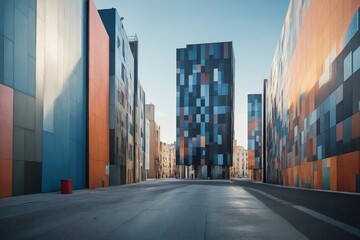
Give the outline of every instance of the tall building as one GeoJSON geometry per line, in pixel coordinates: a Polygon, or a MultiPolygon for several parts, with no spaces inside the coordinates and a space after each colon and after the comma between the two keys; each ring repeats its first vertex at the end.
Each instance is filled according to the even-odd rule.
{"type": "Polygon", "coordinates": [[[147,118],[147,112],[145,107],[146,114],[145,121],[145,156],[145,169],[144,173],[146,177],[147,180],[148,176],[147,174],[150,169],[150,122],[147,118]]]}
{"type": "Polygon", "coordinates": [[[262,94],[249,94],[248,97],[248,174],[249,178],[260,181],[262,181],[262,94]]]}
{"type": "Polygon", "coordinates": [[[176,101],[177,105],[176,122],[176,158],[177,164],[186,169],[194,169],[194,177],[199,178],[229,178],[229,168],[232,164],[232,154],[234,106],[234,58],[232,42],[222,42],[218,43],[211,43],[187,45],[186,48],[177,49],[176,56],[176,82],[177,90],[176,101]]]}
{"type": "Polygon", "coordinates": [[[106,164],[108,160],[107,130],[106,132],[108,109],[107,99],[108,93],[108,44],[109,40],[93,2],[84,0],[72,1],[42,1],[0,1],[0,8],[0,174],[0,197],[60,190],[60,179],[72,179],[74,189],[107,185],[106,164]],[[72,8],[75,11],[65,11],[72,8]]]}
{"type": "Polygon", "coordinates": [[[146,104],[146,118],[148,119],[149,123],[149,163],[147,173],[147,177],[150,178],[160,178],[160,128],[155,121],[155,106],[152,104],[146,104]]]}
{"type": "Polygon", "coordinates": [[[110,185],[114,185],[130,183],[134,182],[135,178],[135,126],[134,128],[135,121],[134,96],[135,98],[134,63],[134,57],[121,19],[116,9],[111,9],[99,10],[99,13],[110,38],[110,117],[110,185]]]}
{"type": "Polygon", "coordinates": [[[139,42],[137,36],[128,37],[131,50],[134,57],[134,123],[133,127],[135,128],[134,131],[135,136],[134,139],[134,168],[135,170],[134,181],[137,182],[141,181],[146,175],[144,175],[144,169],[143,167],[145,159],[145,98],[145,93],[140,82],[138,78],[138,54],[139,42]]]}
{"type": "Polygon", "coordinates": [[[268,182],[300,187],[355,192],[360,192],[360,90],[360,33],[359,29],[360,11],[360,2],[356,0],[338,1],[299,1],[291,0],[280,38],[273,61],[270,77],[267,83],[266,94],[266,158],[266,177],[268,182]]]}

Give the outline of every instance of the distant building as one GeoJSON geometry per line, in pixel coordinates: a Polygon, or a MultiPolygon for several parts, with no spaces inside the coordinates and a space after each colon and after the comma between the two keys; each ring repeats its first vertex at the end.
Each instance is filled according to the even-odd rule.
{"type": "Polygon", "coordinates": [[[262,152],[261,154],[262,148],[262,94],[249,94],[248,97],[248,177],[255,180],[262,181],[262,152]]]}
{"type": "Polygon", "coordinates": [[[150,170],[150,121],[149,121],[146,116],[145,138],[145,168],[146,180],[148,176],[147,175],[148,170],[150,170]]]}
{"type": "Polygon", "coordinates": [[[149,161],[149,168],[147,171],[147,177],[150,178],[160,178],[160,128],[155,121],[155,106],[152,104],[146,104],[146,116],[149,122],[150,127],[149,128],[149,161]]]}
{"type": "Polygon", "coordinates": [[[232,153],[234,106],[234,58],[232,42],[222,42],[218,43],[211,43],[187,45],[186,48],[177,49],[176,78],[177,93],[176,134],[177,138],[176,143],[176,160],[179,167],[180,177],[212,178],[217,178],[224,179],[229,178],[229,168],[232,164],[232,153]]]}
{"type": "Polygon", "coordinates": [[[162,142],[160,142],[160,177],[163,178],[171,178],[176,176],[176,158],[175,145],[173,144],[169,144],[162,142]]]}
{"type": "Polygon", "coordinates": [[[248,174],[248,151],[241,146],[236,145],[236,141],[234,141],[233,156],[233,164],[230,171],[231,173],[231,177],[238,178],[247,178],[248,174]]]}

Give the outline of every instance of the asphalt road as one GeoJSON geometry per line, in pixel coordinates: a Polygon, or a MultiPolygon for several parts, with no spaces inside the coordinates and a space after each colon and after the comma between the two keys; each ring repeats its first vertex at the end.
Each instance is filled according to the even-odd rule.
{"type": "Polygon", "coordinates": [[[174,180],[153,180],[138,184],[93,190],[80,190],[71,195],[62,195],[58,193],[36,194],[9,198],[0,200],[0,239],[360,239],[359,223],[360,217],[360,195],[355,195],[309,191],[275,187],[262,184],[234,180],[230,181],[174,180]]]}

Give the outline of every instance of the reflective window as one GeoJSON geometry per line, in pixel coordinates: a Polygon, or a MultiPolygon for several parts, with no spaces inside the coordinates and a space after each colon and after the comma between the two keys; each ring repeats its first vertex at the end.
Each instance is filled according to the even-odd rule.
{"type": "Polygon", "coordinates": [[[353,72],[356,72],[360,67],[360,47],[358,47],[353,53],[353,72]]]}
{"type": "Polygon", "coordinates": [[[344,60],[344,81],[346,81],[352,74],[352,52],[350,52],[346,57],[344,60]]]}

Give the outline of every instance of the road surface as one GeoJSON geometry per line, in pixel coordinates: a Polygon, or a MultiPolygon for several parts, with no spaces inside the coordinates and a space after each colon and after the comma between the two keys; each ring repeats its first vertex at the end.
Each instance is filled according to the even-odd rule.
{"type": "Polygon", "coordinates": [[[79,190],[70,195],[63,195],[56,193],[36,194],[3,199],[0,200],[0,239],[360,239],[360,196],[356,195],[311,191],[278,187],[241,180],[184,180],[170,179],[168,180],[153,180],[138,184],[105,188],[93,190],[79,190]]]}

